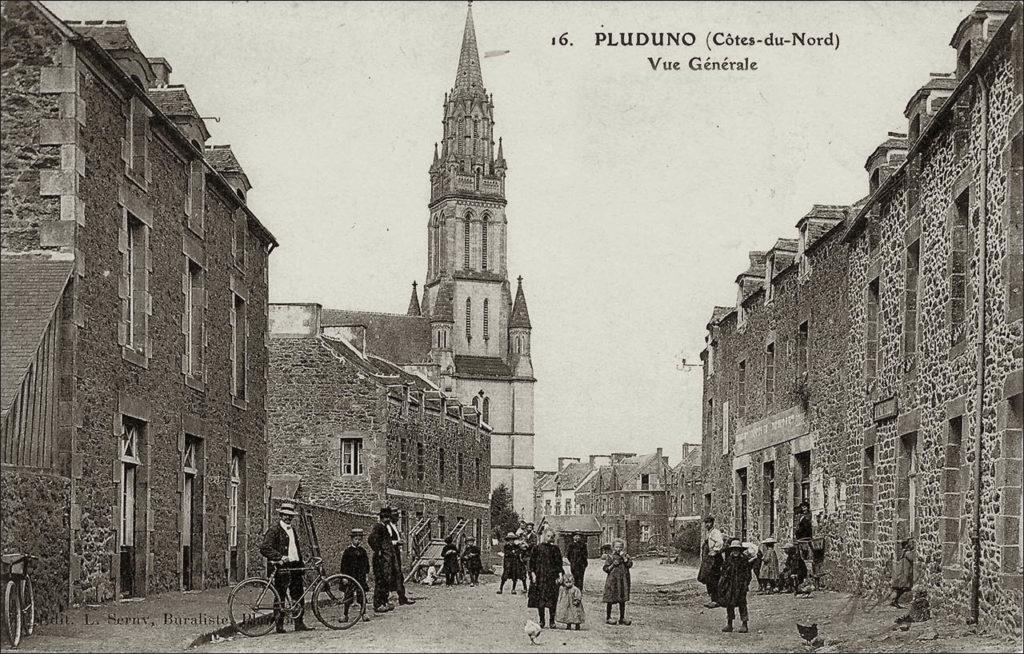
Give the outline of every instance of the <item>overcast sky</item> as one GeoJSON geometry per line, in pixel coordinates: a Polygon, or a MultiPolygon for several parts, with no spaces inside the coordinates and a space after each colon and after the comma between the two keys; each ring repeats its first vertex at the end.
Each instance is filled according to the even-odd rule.
{"type": "MultiPolygon", "coordinates": [[[[769,248],[777,237],[795,237],[794,223],[815,203],[849,203],[866,194],[865,159],[889,130],[906,131],[903,107],[929,74],[955,68],[949,38],[975,3],[475,3],[473,9],[480,52],[506,50],[508,55],[481,58],[484,82],[496,105],[496,126],[509,166],[507,181],[510,278],[523,274],[533,327],[533,361],[536,374],[536,467],[553,468],[556,457],[663,448],[675,464],[682,442],[700,442],[701,371],[676,367],[681,357],[696,363],[713,305],[735,302],[734,277],[746,267],[748,250],[769,248]],[[685,67],[689,57],[710,55],[704,47],[595,47],[595,31],[695,32],[699,46],[711,30],[758,37],[802,31],[839,34],[840,48],[740,47],[717,49],[711,56],[758,60],[757,72],[692,72],[685,67]],[[652,72],[647,56],[682,61],[679,72],[652,72]],[[552,47],[551,39],[565,31],[574,46],[552,47]]],[[[230,143],[254,186],[248,203],[282,244],[271,257],[271,301],[316,301],[327,307],[405,312],[411,281],[425,278],[428,174],[434,142],[440,139],[443,96],[454,80],[466,9],[465,2],[369,3],[145,3],[48,1],[47,5],[65,19],[124,19],[145,55],[166,57],[173,67],[172,83],[185,84],[207,123],[214,143],[230,143]]]]}

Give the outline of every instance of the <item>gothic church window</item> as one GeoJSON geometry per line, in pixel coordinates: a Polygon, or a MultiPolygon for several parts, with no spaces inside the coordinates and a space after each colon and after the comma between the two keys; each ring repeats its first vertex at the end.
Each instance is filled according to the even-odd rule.
{"type": "Polygon", "coordinates": [[[485,340],[489,339],[489,300],[485,298],[483,305],[483,336],[485,340]]]}
{"type": "Polygon", "coordinates": [[[471,332],[472,314],[471,299],[467,297],[466,301],[465,314],[465,332],[467,341],[471,341],[471,332]]]}
{"type": "Polygon", "coordinates": [[[470,269],[471,235],[471,214],[467,212],[464,223],[464,252],[463,261],[464,269],[470,269]]]}
{"type": "MultiPolygon", "coordinates": [[[[484,214],[482,225],[481,242],[481,269],[485,271],[488,270],[488,244],[489,216],[484,214]]],[[[480,174],[478,170],[477,175],[477,184],[479,189],[480,174]]]]}
{"type": "Polygon", "coordinates": [[[483,421],[489,424],[489,398],[485,397],[483,400],[483,421]]]}

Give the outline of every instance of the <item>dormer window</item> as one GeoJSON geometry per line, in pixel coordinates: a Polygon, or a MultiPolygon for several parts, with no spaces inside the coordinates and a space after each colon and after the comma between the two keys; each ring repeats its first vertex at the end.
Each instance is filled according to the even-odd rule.
{"type": "Polygon", "coordinates": [[[920,114],[916,114],[911,120],[909,127],[909,138],[910,142],[916,141],[920,135],[921,127],[921,118],[920,114]]]}
{"type": "Polygon", "coordinates": [[[737,308],[737,320],[738,326],[742,327],[746,321],[746,313],[743,304],[743,291],[742,282],[738,285],[736,306],[737,308]]]}
{"type": "Polygon", "coordinates": [[[764,283],[765,291],[765,303],[770,303],[773,298],[773,286],[772,282],[774,275],[774,270],[775,256],[767,256],[765,264],[765,279],[764,283]]]}
{"type": "Polygon", "coordinates": [[[971,44],[969,41],[964,44],[959,53],[957,60],[957,78],[962,79],[970,69],[971,65],[971,44]]]}
{"type": "Polygon", "coordinates": [[[869,184],[869,192],[873,193],[877,190],[880,185],[880,169],[875,169],[872,173],[870,177],[869,184]]]}

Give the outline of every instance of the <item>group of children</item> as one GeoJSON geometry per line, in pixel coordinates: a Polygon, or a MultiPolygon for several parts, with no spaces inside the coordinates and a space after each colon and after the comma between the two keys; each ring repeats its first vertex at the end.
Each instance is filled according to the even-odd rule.
{"type": "Polygon", "coordinates": [[[787,542],[782,547],[782,560],[775,549],[776,540],[770,536],[762,542],[760,547],[756,547],[751,560],[751,568],[758,581],[759,588],[756,594],[760,595],[776,593],[799,592],[804,585],[808,575],[807,564],[795,543],[787,542]]]}
{"type": "Polygon", "coordinates": [[[455,586],[460,571],[469,576],[469,586],[474,587],[479,584],[479,575],[482,569],[481,551],[473,537],[467,537],[464,549],[460,552],[450,536],[445,539],[445,544],[441,553],[443,564],[439,573],[437,560],[431,560],[424,576],[420,583],[428,586],[441,584],[440,574],[444,576],[444,586],[455,586]]]}

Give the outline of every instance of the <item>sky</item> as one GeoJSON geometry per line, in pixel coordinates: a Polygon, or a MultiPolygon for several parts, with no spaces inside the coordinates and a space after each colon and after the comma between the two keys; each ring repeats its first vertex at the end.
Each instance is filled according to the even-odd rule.
{"type": "MultiPolygon", "coordinates": [[[[735,276],[746,268],[748,250],[766,250],[780,237],[795,238],[795,223],[815,204],[849,204],[867,193],[864,161],[890,130],[907,131],[902,108],[930,74],[956,68],[949,39],[974,2],[744,3],[565,3],[474,2],[473,11],[485,85],[495,100],[496,135],[503,137],[507,173],[509,277],[523,276],[533,329],[531,346],[536,377],[536,468],[554,469],[557,457],[663,448],[674,465],[684,442],[700,443],[702,371],[680,362],[698,363],[713,306],[735,303],[735,276]],[[756,37],[802,32],[839,35],[839,47],[704,47],[709,32],[756,37]],[[694,32],[694,47],[596,47],[595,32],[694,32]],[[757,71],[691,71],[686,64],[692,56],[757,60],[757,71]],[[652,71],[647,57],[682,62],[679,71],[652,71]],[[551,45],[564,32],[572,46],[551,45]]],[[[466,12],[465,2],[203,2],[44,2],[65,20],[124,19],[144,54],[171,62],[171,82],[185,85],[213,135],[208,144],[230,144],[252,183],[248,204],[282,244],[271,256],[271,302],[319,302],[326,307],[405,313],[412,280],[422,282],[426,272],[426,221],[433,142],[440,140],[443,96],[453,85],[466,12]]]]}

